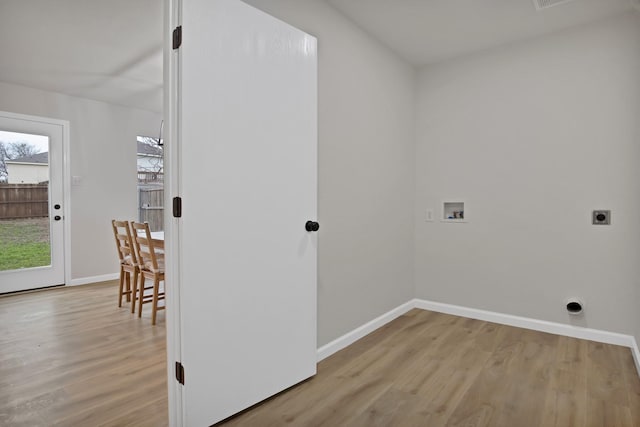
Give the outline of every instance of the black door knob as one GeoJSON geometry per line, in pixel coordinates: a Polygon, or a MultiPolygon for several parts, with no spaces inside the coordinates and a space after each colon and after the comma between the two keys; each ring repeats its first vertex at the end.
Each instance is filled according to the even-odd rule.
{"type": "Polygon", "coordinates": [[[317,232],[319,229],[319,223],[317,222],[311,221],[307,221],[305,225],[305,227],[306,231],[311,232],[317,232]]]}
{"type": "Polygon", "coordinates": [[[55,217],[54,215],[54,220],[56,221],[60,221],[62,219],[61,216],[57,215],[55,217]]]}
{"type": "Polygon", "coordinates": [[[55,204],[54,207],[54,209],[59,210],[61,208],[60,204],[55,204]]]}

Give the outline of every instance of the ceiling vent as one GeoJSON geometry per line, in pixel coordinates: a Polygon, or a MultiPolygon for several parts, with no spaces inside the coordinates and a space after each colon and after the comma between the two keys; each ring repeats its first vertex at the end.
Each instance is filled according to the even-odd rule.
{"type": "Polygon", "coordinates": [[[535,7],[538,11],[569,2],[574,0],[533,0],[535,7]]]}

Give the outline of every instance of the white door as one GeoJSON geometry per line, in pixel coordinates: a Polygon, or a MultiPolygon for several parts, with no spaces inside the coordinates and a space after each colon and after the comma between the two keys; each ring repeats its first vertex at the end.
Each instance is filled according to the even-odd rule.
{"type": "Polygon", "coordinates": [[[182,391],[182,422],[188,426],[208,426],[316,374],[316,277],[317,233],[305,230],[306,221],[317,219],[317,39],[238,0],[181,0],[182,46],[173,53],[178,65],[177,142],[179,194],[182,198],[182,215],[168,244],[179,244],[179,259],[172,264],[178,271],[181,354],[186,379],[182,391]]]}
{"type": "Polygon", "coordinates": [[[64,123],[54,120],[10,113],[0,112],[0,148],[2,157],[0,191],[0,293],[4,293],[64,284],[65,278],[64,246],[63,157],[64,123]]]}

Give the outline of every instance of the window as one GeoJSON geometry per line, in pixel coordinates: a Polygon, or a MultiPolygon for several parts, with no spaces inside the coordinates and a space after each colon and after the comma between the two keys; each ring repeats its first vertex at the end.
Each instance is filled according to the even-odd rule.
{"type": "Polygon", "coordinates": [[[138,210],[138,220],[141,222],[148,222],[150,227],[151,231],[160,231],[164,230],[163,223],[164,207],[164,196],[163,147],[160,140],[157,138],[142,136],[137,136],[137,164],[138,210]]]}

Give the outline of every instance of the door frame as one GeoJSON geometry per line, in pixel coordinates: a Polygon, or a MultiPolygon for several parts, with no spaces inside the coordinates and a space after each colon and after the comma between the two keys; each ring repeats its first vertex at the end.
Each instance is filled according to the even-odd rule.
{"type": "Polygon", "coordinates": [[[70,193],[71,189],[70,168],[70,122],[66,120],[57,119],[46,117],[2,111],[2,116],[11,119],[38,122],[62,127],[62,149],[63,157],[61,166],[62,170],[63,204],[64,202],[63,219],[63,246],[64,268],[64,286],[71,285],[71,235],[70,231],[71,209],[71,200],[70,193]]]}
{"type": "MultiPolygon", "coordinates": [[[[173,198],[181,195],[179,180],[181,166],[177,144],[179,132],[179,104],[180,50],[172,49],[173,29],[181,25],[181,0],[164,0],[164,29],[163,66],[164,96],[164,130],[163,141],[164,145],[165,189],[165,207],[172,207],[173,198]]],[[[165,253],[167,258],[175,261],[166,263],[165,270],[165,284],[166,340],[168,387],[168,414],[170,427],[184,426],[183,399],[182,387],[176,380],[175,362],[181,360],[182,349],[181,340],[182,326],[180,312],[180,289],[177,285],[180,281],[180,246],[179,237],[180,223],[173,215],[172,209],[167,208],[164,213],[165,235],[165,253]]]]}

